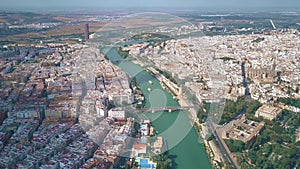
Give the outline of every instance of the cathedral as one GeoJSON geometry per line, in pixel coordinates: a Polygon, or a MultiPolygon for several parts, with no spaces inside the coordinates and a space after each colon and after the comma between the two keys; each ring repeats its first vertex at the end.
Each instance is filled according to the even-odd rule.
{"type": "Polygon", "coordinates": [[[247,63],[245,64],[246,78],[253,80],[256,83],[261,84],[265,84],[274,83],[278,81],[278,74],[276,71],[276,66],[275,61],[273,64],[268,66],[254,67],[249,63],[247,63]]]}

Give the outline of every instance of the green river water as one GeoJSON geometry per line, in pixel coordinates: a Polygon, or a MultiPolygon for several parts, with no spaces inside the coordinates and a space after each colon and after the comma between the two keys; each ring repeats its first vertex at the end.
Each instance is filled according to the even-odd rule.
{"type": "MultiPolygon", "coordinates": [[[[198,141],[199,137],[196,131],[192,126],[188,117],[187,112],[178,112],[172,112],[148,113],[144,114],[150,119],[155,128],[158,132],[167,142],[169,150],[169,156],[173,161],[173,169],[211,169],[212,167],[205,151],[204,145],[198,141]]],[[[116,48],[106,48],[102,49],[102,53],[106,54],[106,57],[126,72],[127,72],[130,77],[136,77],[137,83],[140,87],[145,97],[146,101],[146,108],[153,107],[176,106],[179,105],[177,101],[173,99],[173,96],[162,88],[162,87],[158,80],[149,73],[143,70],[143,68],[135,64],[130,61],[121,61],[123,58],[118,53],[116,48]],[[154,83],[152,84],[148,83],[150,79],[154,83]],[[151,91],[147,90],[151,87],[151,91]]]]}

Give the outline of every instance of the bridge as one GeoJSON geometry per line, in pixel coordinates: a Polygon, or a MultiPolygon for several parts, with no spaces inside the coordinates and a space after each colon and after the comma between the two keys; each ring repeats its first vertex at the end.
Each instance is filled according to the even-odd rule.
{"type": "Polygon", "coordinates": [[[183,110],[187,110],[193,108],[200,108],[196,106],[182,106],[184,107],[178,106],[169,106],[165,107],[160,107],[146,108],[142,108],[136,109],[143,112],[149,112],[149,111],[153,113],[158,112],[168,111],[169,112],[183,110]]]}

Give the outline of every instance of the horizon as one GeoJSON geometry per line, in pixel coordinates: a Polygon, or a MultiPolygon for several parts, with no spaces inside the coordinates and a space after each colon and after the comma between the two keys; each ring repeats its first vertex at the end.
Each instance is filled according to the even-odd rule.
{"type": "Polygon", "coordinates": [[[65,1],[62,2],[57,0],[48,1],[32,0],[21,1],[19,0],[0,0],[1,5],[0,8],[1,11],[67,11],[90,10],[95,10],[99,9],[104,10],[126,10],[130,9],[139,10],[205,10],[214,12],[217,11],[260,11],[279,11],[294,10],[299,11],[300,6],[300,2],[296,0],[289,0],[282,2],[279,0],[261,0],[245,1],[241,2],[240,0],[229,0],[225,2],[222,0],[208,1],[210,0],[189,0],[185,1],[179,0],[169,0],[161,1],[157,0],[145,1],[141,0],[121,1],[113,0],[108,2],[104,0],[87,0],[83,2],[78,0],[73,0],[72,3],[65,1]]]}
{"type": "Polygon", "coordinates": [[[165,7],[58,7],[54,8],[50,7],[46,7],[24,8],[0,8],[0,12],[18,12],[47,13],[52,12],[65,13],[82,12],[87,13],[89,12],[93,13],[102,12],[130,12],[134,13],[139,12],[187,12],[210,13],[229,13],[233,12],[240,13],[262,13],[266,12],[266,13],[270,12],[279,13],[300,13],[300,8],[296,7],[241,7],[237,8],[237,7],[233,8],[217,7],[165,7]]]}

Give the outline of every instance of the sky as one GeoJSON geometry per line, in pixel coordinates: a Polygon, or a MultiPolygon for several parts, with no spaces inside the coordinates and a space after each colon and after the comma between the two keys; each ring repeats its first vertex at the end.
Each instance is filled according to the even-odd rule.
{"type": "Polygon", "coordinates": [[[107,8],[111,7],[115,8],[138,7],[142,8],[161,7],[168,8],[166,7],[187,8],[205,7],[228,8],[232,8],[230,7],[239,8],[264,7],[268,8],[273,7],[278,7],[276,8],[285,7],[289,7],[300,8],[300,0],[0,0],[0,9],[27,9],[42,8],[46,9],[57,8],[91,8],[100,7],[107,8]]]}

